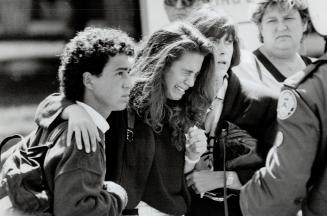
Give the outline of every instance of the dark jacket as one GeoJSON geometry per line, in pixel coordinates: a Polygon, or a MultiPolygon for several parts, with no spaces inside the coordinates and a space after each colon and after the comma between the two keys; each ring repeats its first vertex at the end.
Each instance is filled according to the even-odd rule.
{"type": "MultiPolygon", "coordinates": [[[[266,158],[268,151],[272,147],[277,129],[276,114],[277,100],[271,92],[265,88],[261,89],[257,89],[258,85],[254,88],[251,86],[246,86],[245,83],[240,84],[238,77],[231,71],[229,73],[228,86],[226,91],[222,113],[216,129],[216,136],[218,136],[222,128],[225,121],[228,121],[234,123],[242,129],[245,130],[252,136],[258,140],[257,148],[259,154],[262,158],[266,158]]],[[[241,183],[246,183],[252,176],[255,170],[261,168],[259,167],[252,170],[237,170],[241,183]]],[[[214,151],[216,162],[214,165],[216,170],[222,170],[222,153],[217,150],[219,149],[216,145],[216,151],[214,151]]]]}
{"type": "Polygon", "coordinates": [[[103,184],[105,175],[106,165],[105,147],[104,140],[98,145],[96,152],[88,153],[78,150],[74,139],[73,139],[70,147],[67,147],[66,141],[67,137],[67,129],[60,137],[53,147],[47,152],[44,163],[44,170],[50,193],[53,197],[53,214],[62,216],[67,215],[76,215],[80,216],[85,215],[107,215],[109,216],[120,215],[124,207],[122,201],[117,195],[108,192],[103,188],[103,184]]]}
{"type": "MultiPolygon", "coordinates": [[[[36,203],[39,203],[39,212],[47,211],[44,213],[36,213],[31,215],[58,215],[62,216],[67,215],[96,215],[111,216],[120,215],[125,205],[119,196],[104,189],[103,186],[106,167],[106,159],[104,145],[104,140],[99,144],[96,152],[88,154],[82,151],[77,150],[75,140],[72,141],[72,145],[68,148],[66,143],[67,137],[67,122],[60,122],[60,124],[53,124],[47,128],[43,128],[39,127],[37,131],[32,133],[26,138],[28,141],[18,143],[15,150],[16,157],[9,157],[4,165],[7,167],[17,167],[18,170],[13,170],[23,176],[24,171],[30,174],[22,179],[14,178],[22,181],[18,186],[24,187],[27,190],[18,190],[10,191],[9,196],[13,199],[17,199],[25,205],[23,208],[20,204],[17,208],[36,212],[36,203]],[[44,162],[38,158],[37,150],[32,151],[32,149],[36,149],[46,145],[50,145],[54,141],[53,146],[44,152],[44,162]],[[57,139],[51,139],[53,130],[56,135],[57,139]],[[38,166],[42,166],[42,171],[36,171],[38,166]],[[34,172],[30,171],[33,166],[34,172]],[[20,165],[13,166],[14,163],[20,165]]],[[[1,207],[8,210],[8,216],[12,211],[12,215],[26,215],[10,206],[3,206],[1,207]]],[[[13,206],[17,205],[14,200],[13,206]]],[[[101,134],[102,138],[105,135],[101,134]]]]}
{"type": "MultiPolygon", "coordinates": [[[[258,140],[257,147],[258,152],[261,157],[265,158],[269,149],[270,149],[273,144],[277,128],[276,125],[276,116],[277,98],[267,89],[258,89],[259,85],[254,87],[245,85],[245,83],[240,84],[238,77],[231,71],[229,71],[228,85],[224,99],[223,109],[216,129],[215,136],[218,138],[226,121],[233,123],[245,130],[252,136],[258,140]]],[[[192,199],[191,210],[188,216],[213,215],[224,215],[224,202],[220,202],[214,201],[205,197],[201,199],[198,195],[192,194],[192,199]]],[[[228,212],[230,216],[241,216],[242,214],[240,209],[238,191],[227,189],[227,194],[234,194],[227,199],[228,203],[228,212]]],[[[218,142],[219,139],[216,139],[214,145],[213,153],[214,161],[214,171],[223,171],[224,157],[222,143],[218,142]]],[[[239,179],[243,185],[245,184],[259,168],[263,166],[263,163],[250,168],[233,170],[237,172],[239,179]]],[[[223,197],[223,188],[219,188],[213,191],[223,197]]]]}
{"type": "Polygon", "coordinates": [[[278,104],[278,118],[279,130],[275,145],[270,151],[266,163],[266,167],[257,172],[250,181],[246,184],[241,193],[241,206],[244,215],[249,216],[263,215],[268,216],[294,216],[301,208],[304,216],[320,216],[327,215],[327,168],[326,164],[327,142],[327,55],[325,55],[308,67],[304,72],[300,72],[288,79],[285,83],[278,104]]]}
{"type": "MultiPolygon", "coordinates": [[[[134,133],[134,142],[130,143],[126,142],[127,132],[127,110],[112,112],[107,120],[111,128],[105,135],[106,139],[107,171],[105,179],[113,181],[121,185],[127,191],[129,200],[126,209],[134,208],[141,200],[161,211],[169,214],[182,215],[186,213],[190,200],[184,177],[184,150],[179,151],[171,144],[169,126],[165,125],[162,132],[157,134],[135,114],[134,133]]],[[[63,98],[63,96],[57,94],[49,97],[41,103],[36,114],[36,122],[44,127],[48,127],[51,123],[57,119],[63,108],[72,103],[63,98]]]]}

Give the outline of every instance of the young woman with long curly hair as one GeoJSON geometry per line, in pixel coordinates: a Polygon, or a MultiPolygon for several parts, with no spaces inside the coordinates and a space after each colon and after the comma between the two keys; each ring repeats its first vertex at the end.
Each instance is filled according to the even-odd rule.
{"type": "MultiPolygon", "coordinates": [[[[184,215],[187,211],[190,200],[185,180],[184,173],[192,170],[195,164],[207,147],[205,132],[200,127],[204,125],[206,113],[213,99],[217,80],[215,74],[215,63],[212,44],[200,32],[191,25],[184,23],[174,23],[155,32],[145,41],[141,45],[130,74],[137,80],[131,91],[128,109],[121,112],[112,113],[108,121],[111,126],[110,132],[106,134],[106,142],[111,148],[107,150],[107,173],[106,178],[116,182],[123,186],[128,193],[129,201],[125,213],[131,215],[138,211],[138,215],[184,215]]],[[[88,117],[84,111],[73,102],[68,102],[61,96],[56,98],[52,96],[45,101],[39,109],[37,117],[38,122],[50,122],[48,116],[54,119],[53,113],[61,113],[61,108],[65,108],[61,116],[70,120],[70,131],[74,131],[76,139],[82,139],[85,149],[90,148],[89,142],[96,138],[96,127],[90,124],[82,125],[88,117]]]]}

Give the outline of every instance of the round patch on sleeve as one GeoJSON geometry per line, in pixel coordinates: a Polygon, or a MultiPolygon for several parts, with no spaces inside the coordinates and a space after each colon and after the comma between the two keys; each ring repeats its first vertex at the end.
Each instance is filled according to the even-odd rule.
{"type": "Polygon", "coordinates": [[[278,102],[277,113],[279,119],[283,120],[289,118],[295,111],[297,107],[297,102],[296,97],[292,91],[290,90],[283,90],[280,95],[278,102]]]}

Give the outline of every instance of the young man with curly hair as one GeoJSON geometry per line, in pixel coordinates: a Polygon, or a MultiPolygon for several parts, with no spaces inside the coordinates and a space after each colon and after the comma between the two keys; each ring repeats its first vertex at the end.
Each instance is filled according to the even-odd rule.
{"type": "Polygon", "coordinates": [[[134,54],[134,44],[131,38],[125,33],[118,30],[98,28],[88,28],[78,34],[66,45],[61,57],[61,63],[59,69],[60,90],[62,95],[80,105],[91,117],[91,124],[95,124],[100,138],[98,142],[96,151],[89,154],[76,148],[76,139],[71,140],[71,145],[67,145],[67,128],[68,122],[60,118],[55,121],[47,128],[45,122],[40,122],[39,127],[43,130],[42,135],[48,136],[48,130],[53,130],[57,127],[64,127],[64,131],[57,140],[52,148],[48,150],[44,162],[44,174],[49,196],[49,210],[36,213],[43,215],[93,215],[120,215],[127,202],[127,193],[120,185],[104,180],[106,171],[106,158],[104,136],[105,132],[110,128],[106,120],[112,111],[124,110],[128,102],[131,83],[129,72],[131,64],[131,60],[134,54]]]}
{"type": "Polygon", "coordinates": [[[127,196],[125,190],[118,185],[111,182],[104,182],[106,166],[104,135],[109,128],[106,118],[110,115],[111,111],[115,111],[124,109],[128,102],[131,85],[129,74],[131,63],[131,58],[134,53],[132,40],[124,33],[120,31],[112,29],[88,28],[85,31],[81,32],[68,43],[61,57],[61,65],[59,69],[60,88],[66,97],[82,106],[91,116],[98,129],[101,140],[98,144],[97,151],[87,154],[77,150],[73,140],[73,145],[67,147],[66,142],[66,134],[65,132],[58,142],[48,153],[45,165],[45,169],[50,168],[47,173],[50,180],[50,187],[54,196],[53,210],[55,215],[119,215],[121,211],[127,203],[127,196]],[[121,189],[112,193],[113,185],[121,189]],[[106,190],[102,186],[107,185],[106,190]]]}

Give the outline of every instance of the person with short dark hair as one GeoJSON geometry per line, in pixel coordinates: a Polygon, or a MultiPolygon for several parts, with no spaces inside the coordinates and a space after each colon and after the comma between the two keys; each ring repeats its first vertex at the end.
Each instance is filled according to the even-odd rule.
{"type": "MultiPolygon", "coordinates": [[[[59,69],[59,73],[60,89],[67,99],[74,101],[82,101],[85,95],[85,84],[83,83],[84,73],[87,72],[95,76],[101,77],[104,69],[106,69],[111,58],[121,55],[128,57],[133,57],[134,53],[134,45],[129,37],[123,32],[119,30],[112,29],[90,28],[90,27],[79,33],[67,44],[61,56],[61,63],[59,69]]],[[[122,68],[123,70],[130,70],[127,66],[126,68],[122,68]]],[[[125,108],[123,107],[119,109],[125,108]]]]}
{"type": "MultiPolygon", "coordinates": [[[[64,130],[52,147],[47,151],[44,161],[43,168],[45,179],[45,183],[49,197],[50,207],[42,212],[35,212],[35,215],[58,215],[62,216],[69,215],[105,215],[109,216],[120,215],[127,203],[127,193],[120,185],[109,181],[104,181],[106,170],[106,157],[105,150],[111,146],[105,146],[104,135],[109,128],[106,118],[114,111],[125,109],[128,102],[129,94],[132,85],[129,73],[131,64],[130,57],[134,56],[134,44],[131,38],[124,32],[112,29],[88,28],[78,34],[67,43],[61,56],[61,62],[59,70],[59,77],[61,94],[80,105],[90,117],[90,122],[94,123],[101,139],[97,143],[97,150],[90,154],[77,150],[75,138],[71,141],[73,145],[67,146],[68,121],[58,119],[49,125],[44,121],[39,122],[39,129],[43,131],[41,136],[48,136],[50,131],[62,126],[64,130]]],[[[11,163],[9,157],[4,164],[4,170],[7,163],[11,163]]],[[[15,212],[9,211],[4,214],[15,214],[15,212]]],[[[43,184],[43,182],[35,182],[35,184],[43,184]]],[[[27,199],[26,205],[30,204],[27,199]]],[[[25,146],[18,146],[19,149],[25,146]]]]}
{"type": "Polygon", "coordinates": [[[59,76],[61,92],[70,100],[75,101],[83,107],[97,126],[102,139],[98,144],[98,151],[90,154],[77,150],[73,140],[73,145],[67,147],[66,143],[67,133],[64,133],[54,147],[49,150],[45,159],[44,169],[49,184],[50,192],[53,193],[53,214],[58,215],[119,215],[124,207],[127,203],[127,195],[124,189],[117,184],[110,182],[104,182],[104,178],[106,170],[106,161],[104,137],[105,132],[110,128],[105,119],[109,116],[111,112],[124,109],[127,105],[129,92],[132,85],[129,75],[131,63],[130,58],[134,53],[134,45],[131,38],[121,31],[112,29],[91,28],[87,28],[83,31],[78,33],[66,46],[61,56],[61,64],[59,70],[59,76]],[[119,189],[115,193],[111,193],[112,184],[119,189]],[[106,188],[102,186],[107,184],[106,188]]]}

